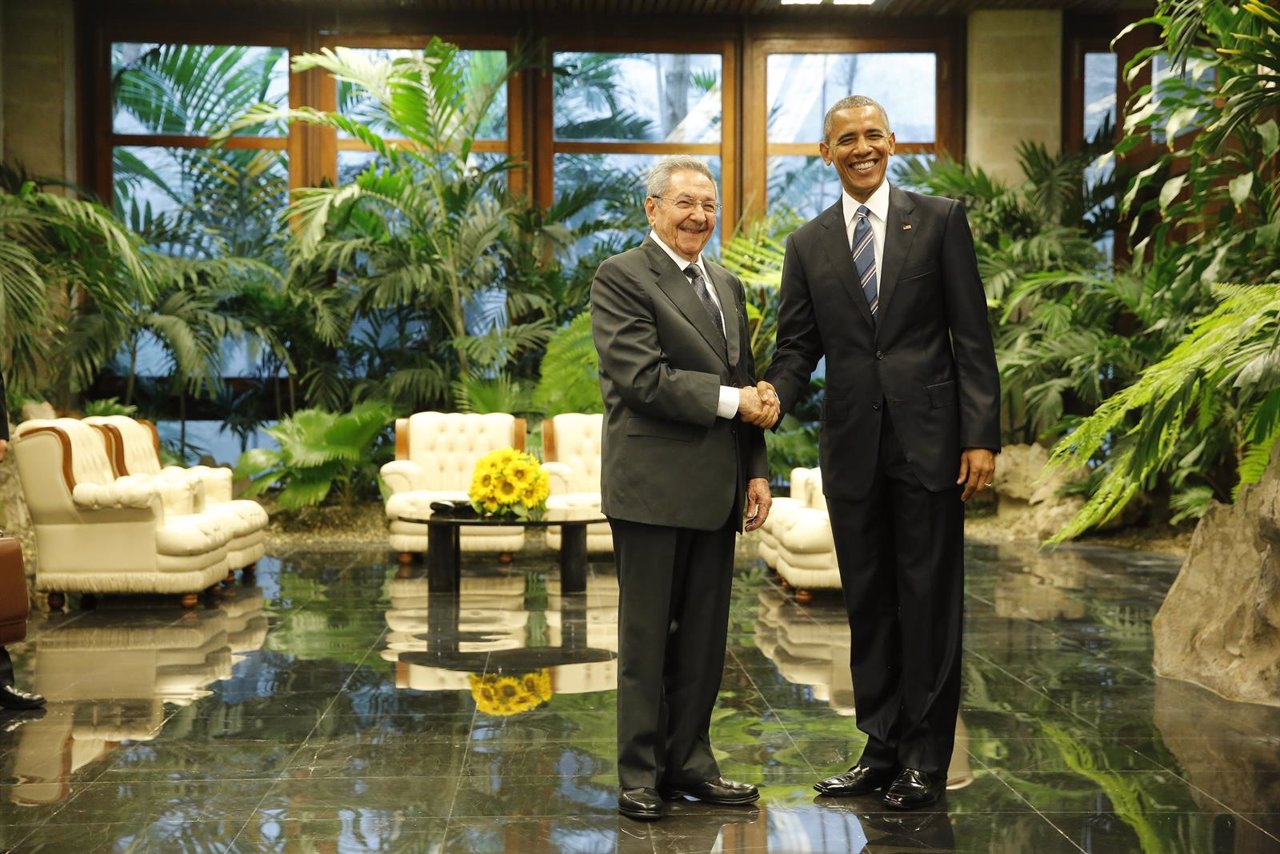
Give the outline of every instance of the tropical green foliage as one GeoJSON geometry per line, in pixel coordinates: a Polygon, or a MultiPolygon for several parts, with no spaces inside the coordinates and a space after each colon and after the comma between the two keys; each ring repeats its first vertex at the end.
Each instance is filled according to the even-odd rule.
{"type": "Polygon", "coordinates": [[[156,286],[139,241],[100,205],[40,190],[37,181],[12,168],[4,170],[5,184],[0,187],[0,324],[5,332],[0,344],[0,359],[8,384],[16,395],[44,396],[60,407],[69,406],[72,395],[88,386],[111,358],[128,329],[126,319],[135,306],[152,300],[156,286]],[[93,313],[82,310],[87,304],[97,308],[93,313]]]}
{"type": "Polygon", "coordinates": [[[243,454],[236,468],[236,476],[248,478],[251,483],[244,494],[251,497],[276,489],[276,500],[282,509],[295,510],[325,502],[334,486],[338,486],[342,505],[348,508],[356,497],[371,497],[376,481],[378,466],[391,456],[385,429],[394,417],[391,407],[383,403],[366,402],[347,412],[338,414],[316,409],[299,410],[266,431],[279,443],[279,450],[251,449],[243,454]]]}
{"type": "MultiPolygon", "coordinates": [[[[1213,282],[1230,281],[1246,287],[1219,287],[1221,302],[1133,383],[1108,400],[1055,448],[1052,462],[1063,466],[1087,462],[1100,466],[1099,486],[1081,512],[1056,537],[1063,540],[1114,517],[1138,491],[1166,481],[1175,492],[1172,503],[1180,515],[1199,515],[1213,498],[1228,500],[1236,488],[1259,477],[1279,432],[1280,377],[1275,370],[1278,336],[1276,287],[1262,285],[1280,281],[1280,196],[1276,170],[1280,136],[1274,116],[1280,52],[1280,15],[1260,4],[1190,3],[1160,0],[1155,14],[1134,26],[1159,26],[1164,44],[1138,54],[1125,71],[1131,81],[1166,54],[1182,74],[1138,88],[1130,104],[1125,137],[1116,151],[1137,156],[1155,136],[1166,144],[1129,184],[1120,204],[1133,221],[1132,236],[1149,231],[1135,246],[1162,298],[1183,306],[1194,305],[1213,282]]],[[[1172,314],[1143,330],[1166,338],[1179,317],[1172,314]]]]}
{"type": "Polygon", "coordinates": [[[541,376],[533,396],[534,405],[547,418],[563,413],[596,413],[604,411],[599,381],[599,363],[591,332],[591,315],[583,312],[558,331],[548,343],[541,365],[541,376]]]}
{"type": "Polygon", "coordinates": [[[380,61],[344,48],[294,57],[294,71],[322,69],[362,91],[388,137],[352,116],[309,109],[290,110],[264,104],[250,110],[223,134],[282,121],[311,123],[345,133],[369,145],[376,158],[350,185],[301,189],[288,209],[297,227],[288,245],[291,290],[312,311],[320,350],[302,381],[306,399],[331,407],[357,399],[381,398],[413,409],[450,400],[454,377],[486,376],[544,344],[554,329],[546,296],[530,290],[515,274],[529,266],[511,263],[512,256],[562,244],[569,232],[533,213],[529,201],[509,194],[504,178],[515,163],[504,156],[477,155],[473,148],[490,106],[511,71],[479,81],[469,78],[457,48],[434,39],[423,52],[380,61]]]}

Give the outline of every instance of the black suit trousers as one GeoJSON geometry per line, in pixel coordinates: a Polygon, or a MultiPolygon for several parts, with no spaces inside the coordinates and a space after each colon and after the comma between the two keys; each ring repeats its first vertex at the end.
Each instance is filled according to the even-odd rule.
{"type": "Polygon", "coordinates": [[[851,667],[858,727],[869,736],[861,760],[872,767],[908,767],[945,774],[950,760],[959,705],[963,594],[963,506],[960,486],[931,493],[912,472],[892,424],[891,413],[885,413],[875,459],[875,474],[869,494],[856,500],[827,499],[846,608],[851,629],[851,667]]]}
{"type": "Polygon", "coordinates": [[[728,522],[717,530],[703,531],[610,519],[619,581],[619,667],[617,705],[618,774],[621,788],[666,788],[699,783],[720,776],[709,741],[710,721],[723,672],[736,527],[728,522]]]}

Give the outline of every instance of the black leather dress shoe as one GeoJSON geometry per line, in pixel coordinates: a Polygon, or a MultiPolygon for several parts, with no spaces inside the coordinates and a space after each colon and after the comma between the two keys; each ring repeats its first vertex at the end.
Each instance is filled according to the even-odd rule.
{"type": "Polygon", "coordinates": [[[47,702],[43,696],[23,691],[11,685],[0,685],[0,707],[16,710],[25,710],[41,708],[47,702]]]}
{"type": "Polygon", "coordinates": [[[892,783],[898,775],[898,768],[875,768],[859,763],[846,772],[821,780],[812,787],[823,795],[834,797],[858,796],[868,794],[892,783]]]}
{"type": "Polygon", "coordinates": [[[892,808],[906,810],[919,808],[935,803],[945,790],[946,774],[933,774],[916,769],[904,768],[885,793],[883,799],[885,805],[892,808]]]}
{"type": "Polygon", "coordinates": [[[649,821],[660,819],[663,814],[663,801],[658,792],[652,788],[633,788],[621,790],[618,799],[618,811],[623,815],[636,820],[649,821]]]}
{"type": "Polygon", "coordinates": [[[673,797],[689,797],[704,803],[723,805],[740,805],[753,803],[760,797],[757,787],[753,785],[729,780],[723,777],[718,777],[701,783],[684,785],[673,788],[670,793],[673,797]]]}

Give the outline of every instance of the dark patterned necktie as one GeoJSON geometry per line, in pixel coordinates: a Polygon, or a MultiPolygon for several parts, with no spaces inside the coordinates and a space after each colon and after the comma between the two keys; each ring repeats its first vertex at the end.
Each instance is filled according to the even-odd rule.
{"type": "Polygon", "coordinates": [[[720,334],[721,342],[725,341],[725,335],[721,313],[708,291],[705,280],[696,264],[691,264],[683,270],[691,280],[694,291],[716,330],[720,334]]]}
{"type": "Polygon", "coordinates": [[[874,234],[869,221],[869,209],[863,204],[858,209],[855,215],[855,225],[852,243],[852,252],[855,266],[860,278],[860,283],[874,321],[877,320],[878,298],[877,273],[875,259],[874,234]]]}

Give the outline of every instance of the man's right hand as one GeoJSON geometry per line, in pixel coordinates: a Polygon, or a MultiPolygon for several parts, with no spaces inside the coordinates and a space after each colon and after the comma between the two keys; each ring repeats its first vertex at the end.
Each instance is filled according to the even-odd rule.
{"type": "Polygon", "coordinates": [[[7,453],[8,445],[9,444],[7,440],[0,439],[0,461],[3,461],[5,458],[7,453]]]}
{"type": "Polygon", "coordinates": [[[755,426],[767,429],[771,428],[777,421],[780,413],[778,400],[775,394],[770,402],[763,399],[757,387],[747,386],[741,389],[739,404],[739,414],[742,420],[755,426]]]}

